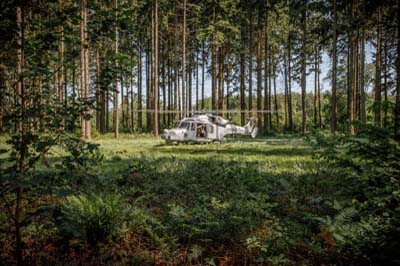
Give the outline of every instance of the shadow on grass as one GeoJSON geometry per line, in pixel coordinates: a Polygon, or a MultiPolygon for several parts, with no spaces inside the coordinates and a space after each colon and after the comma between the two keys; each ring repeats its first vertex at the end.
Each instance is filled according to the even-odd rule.
{"type": "Polygon", "coordinates": [[[313,154],[311,148],[275,148],[266,150],[255,147],[254,148],[248,147],[229,147],[223,146],[219,147],[211,146],[204,145],[204,146],[197,145],[192,148],[192,146],[181,147],[179,146],[172,147],[168,149],[159,149],[157,148],[166,146],[161,146],[155,147],[154,151],[166,154],[176,155],[177,153],[184,154],[196,154],[203,155],[209,153],[215,153],[223,155],[239,156],[244,155],[269,156],[280,156],[284,157],[305,156],[309,156],[313,154]]]}

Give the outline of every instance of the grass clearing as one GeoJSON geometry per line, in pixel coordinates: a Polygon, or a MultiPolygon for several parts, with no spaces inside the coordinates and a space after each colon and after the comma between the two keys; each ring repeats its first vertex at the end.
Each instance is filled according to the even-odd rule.
{"type": "MultiPolygon", "coordinates": [[[[378,217],[368,216],[359,223],[357,208],[351,205],[358,204],[361,193],[369,193],[368,181],[362,182],[359,176],[355,176],[351,168],[341,165],[329,164],[326,160],[316,159],[314,155],[320,148],[311,146],[299,136],[278,136],[253,139],[247,138],[228,139],[225,143],[168,145],[162,140],[146,135],[137,136],[123,135],[117,140],[109,135],[93,138],[92,143],[97,144],[102,155],[84,153],[81,164],[64,157],[72,168],[59,166],[61,157],[66,152],[55,146],[45,165],[39,165],[36,171],[55,176],[54,182],[69,192],[55,200],[56,204],[47,210],[51,219],[32,223],[25,233],[25,241],[31,243],[30,250],[39,250],[50,247],[55,250],[51,257],[47,252],[26,259],[34,264],[41,264],[42,260],[56,263],[72,262],[79,265],[108,265],[116,262],[127,265],[317,265],[357,261],[367,248],[357,242],[367,237],[375,242],[375,232],[386,232],[386,221],[376,224],[378,217]],[[355,244],[354,253],[346,253],[355,244]],[[71,250],[64,256],[65,249],[71,250]]],[[[6,224],[2,229],[6,235],[9,230],[6,224]]],[[[356,163],[365,161],[355,158],[356,163]]],[[[345,145],[338,148],[345,151],[345,145]]]]}
{"type": "Polygon", "coordinates": [[[209,158],[211,161],[215,159],[224,160],[230,160],[237,159],[241,161],[258,161],[260,166],[266,170],[278,173],[287,172],[295,172],[297,168],[298,164],[311,162],[312,149],[306,145],[302,138],[289,136],[278,138],[240,139],[230,139],[223,144],[216,143],[206,144],[189,144],[167,145],[164,140],[154,139],[150,136],[146,136],[139,138],[134,138],[124,135],[119,139],[106,138],[94,139],[92,142],[100,145],[100,149],[105,156],[105,160],[103,167],[106,173],[110,174],[123,172],[134,158],[143,157],[169,158],[184,159],[182,160],[200,158],[205,159],[209,158]]]}

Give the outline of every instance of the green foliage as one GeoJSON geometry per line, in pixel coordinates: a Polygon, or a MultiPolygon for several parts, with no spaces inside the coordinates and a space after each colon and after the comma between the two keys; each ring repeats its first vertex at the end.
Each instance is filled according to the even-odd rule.
{"type": "Polygon", "coordinates": [[[71,194],[55,207],[48,208],[48,213],[43,217],[54,217],[57,227],[45,226],[43,221],[31,224],[25,234],[34,236],[35,227],[45,240],[55,235],[65,243],[76,243],[70,248],[81,250],[82,254],[101,254],[100,261],[107,261],[108,254],[120,254],[116,261],[138,265],[156,260],[185,264],[216,265],[233,261],[239,264],[258,265],[291,265],[300,263],[312,265],[351,264],[355,262],[369,264],[391,264],[396,257],[398,226],[398,144],[390,139],[384,131],[356,126],[360,135],[353,137],[344,135],[333,137],[327,132],[316,133],[308,139],[312,149],[295,137],[280,136],[252,141],[246,139],[228,140],[226,144],[168,146],[148,138],[136,138],[122,135],[120,140],[112,140],[102,137],[94,142],[100,146],[76,142],[64,147],[76,151],[53,153],[61,156],[48,160],[55,165],[65,164],[54,173],[68,177],[68,182],[63,183],[71,194]],[[376,158],[380,150],[386,151],[380,158],[376,158]],[[113,250],[114,246],[122,247],[120,251],[113,250]]]}
{"type": "Polygon", "coordinates": [[[256,190],[245,193],[238,193],[234,191],[243,191],[245,184],[243,172],[247,164],[251,176],[254,163],[245,163],[236,161],[218,162],[207,160],[182,161],[171,158],[166,160],[166,158],[161,159],[142,157],[132,164],[129,174],[122,181],[121,185],[135,186],[142,193],[158,195],[155,199],[160,210],[167,210],[162,220],[168,232],[177,235],[183,243],[197,241],[205,241],[222,242],[234,239],[239,239],[269,215],[270,210],[274,206],[267,195],[256,190]],[[180,202],[175,200],[171,201],[176,195],[185,200],[180,202]],[[153,165],[158,165],[156,170],[153,165]],[[158,180],[155,184],[154,180],[158,180]]]}
{"type": "Polygon", "coordinates": [[[134,208],[117,194],[107,194],[99,195],[89,194],[91,195],[68,196],[63,202],[61,218],[61,229],[72,237],[86,240],[92,245],[96,245],[107,240],[114,240],[126,237],[128,230],[132,230],[136,232],[143,230],[147,223],[151,218],[141,210],[134,208]]]}
{"type": "Polygon", "coordinates": [[[336,241],[335,245],[341,250],[352,251],[353,255],[366,256],[374,262],[383,263],[393,263],[393,256],[399,247],[396,239],[400,234],[399,228],[400,220],[399,212],[400,208],[400,185],[399,181],[400,171],[400,144],[393,140],[387,130],[379,128],[357,124],[358,132],[357,136],[325,137],[321,135],[316,136],[318,151],[317,155],[327,161],[329,166],[336,175],[338,180],[342,180],[346,186],[336,194],[342,199],[332,205],[337,211],[335,217],[327,217],[324,221],[336,241]]]}

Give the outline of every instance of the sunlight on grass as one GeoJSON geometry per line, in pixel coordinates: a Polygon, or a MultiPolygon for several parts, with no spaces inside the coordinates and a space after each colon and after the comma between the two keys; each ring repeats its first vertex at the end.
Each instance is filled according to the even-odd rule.
{"type": "Polygon", "coordinates": [[[100,145],[100,150],[105,154],[105,161],[103,166],[106,173],[111,174],[114,172],[123,172],[129,165],[134,158],[144,157],[165,158],[169,158],[173,157],[179,160],[195,159],[199,158],[213,160],[217,159],[227,161],[232,160],[249,161],[247,162],[255,161],[259,163],[259,167],[265,171],[278,173],[289,172],[295,172],[297,164],[302,163],[311,162],[311,150],[300,137],[275,138],[241,139],[228,139],[225,144],[214,143],[208,144],[189,144],[167,145],[162,139],[155,139],[148,135],[141,136],[138,138],[128,135],[123,135],[117,140],[112,138],[112,136],[103,137],[94,139],[92,142],[100,145]]]}

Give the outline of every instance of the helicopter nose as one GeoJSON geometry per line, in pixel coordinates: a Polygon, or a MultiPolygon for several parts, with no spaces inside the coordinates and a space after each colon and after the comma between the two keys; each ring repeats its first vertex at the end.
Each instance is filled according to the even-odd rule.
{"type": "Polygon", "coordinates": [[[163,130],[163,132],[162,137],[166,139],[167,139],[168,135],[169,135],[169,131],[167,129],[163,130]]]}

